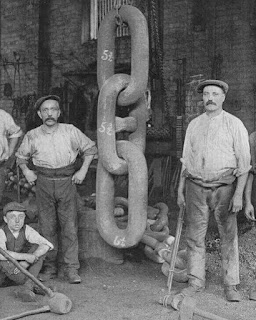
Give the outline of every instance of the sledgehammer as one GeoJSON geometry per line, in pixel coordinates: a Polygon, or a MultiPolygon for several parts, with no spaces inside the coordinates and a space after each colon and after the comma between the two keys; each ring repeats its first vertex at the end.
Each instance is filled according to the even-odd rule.
{"type": "Polygon", "coordinates": [[[182,294],[176,294],[170,302],[166,301],[167,304],[171,304],[171,305],[175,310],[179,310],[180,311],[179,316],[179,320],[192,320],[194,314],[199,316],[205,319],[216,320],[226,320],[228,319],[224,318],[218,316],[214,314],[197,308],[196,305],[196,301],[193,297],[185,296],[182,294]]]}
{"type": "MultiPolygon", "coordinates": [[[[3,249],[0,246],[0,254],[2,254],[7,260],[11,262],[24,274],[29,278],[44,291],[49,298],[50,298],[48,302],[48,306],[42,308],[47,308],[49,305],[49,310],[54,313],[60,314],[64,314],[69,313],[72,307],[72,302],[68,297],[61,293],[55,292],[54,292],[49,288],[48,288],[43,284],[34,276],[27,270],[24,268],[12,257],[3,249]]],[[[48,311],[48,310],[43,309],[46,310],[42,312],[48,311]]]]}

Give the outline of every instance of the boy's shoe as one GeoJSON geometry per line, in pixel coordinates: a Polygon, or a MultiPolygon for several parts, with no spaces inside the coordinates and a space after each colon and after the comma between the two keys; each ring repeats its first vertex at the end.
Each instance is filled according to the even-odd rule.
{"type": "Polygon", "coordinates": [[[240,293],[238,292],[236,287],[235,285],[231,285],[229,286],[225,286],[224,290],[225,296],[226,294],[226,299],[231,302],[238,302],[242,300],[240,293]]]}
{"type": "Polygon", "coordinates": [[[21,299],[24,302],[32,302],[36,301],[36,296],[34,292],[27,287],[25,286],[20,286],[20,288],[19,289],[14,291],[16,297],[21,299]]]}

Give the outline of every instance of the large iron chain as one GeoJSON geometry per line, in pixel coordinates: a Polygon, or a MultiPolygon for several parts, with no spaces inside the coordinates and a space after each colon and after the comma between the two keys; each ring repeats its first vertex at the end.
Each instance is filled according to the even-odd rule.
{"type": "Polygon", "coordinates": [[[145,93],[147,89],[149,56],[148,47],[148,30],[145,16],[136,8],[129,5],[123,5],[118,11],[121,21],[129,26],[131,37],[131,75],[123,74],[114,74],[115,64],[115,37],[117,25],[116,20],[116,9],[111,10],[106,16],[99,27],[97,57],[97,78],[100,91],[98,102],[97,125],[98,160],[96,190],[96,206],[98,230],[106,242],[113,246],[120,248],[132,247],[139,242],[146,228],[148,193],[148,180],[146,160],[144,155],[146,135],[146,123],[148,115],[147,102],[145,93]],[[124,175],[128,174],[129,185],[128,190],[128,225],[126,229],[119,229],[114,221],[115,193],[114,175],[124,175]],[[115,116],[117,106],[122,106],[132,107],[128,117],[120,118],[115,116]],[[130,132],[128,140],[116,141],[116,134],[119,130],[130,132]]]}

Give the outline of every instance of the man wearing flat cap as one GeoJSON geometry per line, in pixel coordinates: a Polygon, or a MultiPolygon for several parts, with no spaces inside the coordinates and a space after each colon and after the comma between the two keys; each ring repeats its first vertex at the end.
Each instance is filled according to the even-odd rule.
{"type": "Polygon", "coordinates": [[[210,214],[214,214],[217,223],[221,241],[222,266],[225,295],[228,301],[240,301],[241,297],[236,287],[239,283],[239,267],[237,221],[237,214],[242,209],[243,199],[243,193],[250,167],[250,151],[248,139],[248,132],[240,119],[223,110],[223,106],[228,90],[228,84],[219,80],[205,80],[198,85],[197,92],[202,93],[205,112],[190,122],[187,129],[184,143],[182,159],[182,168],[178,192],[178,206],[186,206],[186,235],[188,258],[188,268],[189,284],[187,288],[183,289],[182,294],[187,295],[192,295],[204,289],[205,285],[205,239],[210,214]]]}
{"type": "MultiPolygon", "coordinates": [[[[9,202],[3,209],[4,220],[5,224],[0,229],[0,248],[4,250],[24,268],[28,270],[36,279],[42,267],[44,257],[48,250],[53,249],[53,245],[29,225],[24,224],[26,209],[23,205],[17,202],[9,202]]],[[[16,283],[16,284],[21,285],[15,292],[16,296],[21,298],[24,301],[36,301],[35,293],[38,293],[38,287],[36,287],[33,281],[24,274],[11,262],[7,260],[4,256],[0,254],[0,286],[2,286],[6,278],[8,278],[16,283]]]]}
{"type": "Polygon", "coordinates": [[[51,251],[47,256],[44,264],[45,268],[41,280],[47,280],[56,276],[58,271],[62,274],[62,270],[58,270],[57,253],[58,249],[58,225],[60,226],[61,256],[64,273],[69,283],[80,283],[81,279],[78,274],[78,270],[80,266],[78,258],[77,217],[76,198],[76,184],[81,184],[87,173],[90,164],[97,152],[96,144],[74,126],[70,124],[58,123],[58,119],[60,115],[60,98],[54,95],[50,95],[40,98],[35,104],[35,108],[43,123],[42,125],[28,132],[25,136],[19,149],[16,154],[17,158],[17,162],[28,182],[32,185],[36,183],[36,196],[39,215],[39,222],[41,234],[54,244],[55,250],[51,251]],[[75,173],[75,160],[80,153],[83,159],[82,167],[75,173]],[[31,158],[36,171],[29,169],[27,163],[31,158]]]}

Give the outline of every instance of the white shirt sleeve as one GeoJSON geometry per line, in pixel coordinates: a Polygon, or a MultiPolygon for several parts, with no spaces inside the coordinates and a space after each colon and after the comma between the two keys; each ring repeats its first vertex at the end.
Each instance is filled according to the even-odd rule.
{"type": "MultiPolygon", "coordinates": [[[[5,250],[7,250],[6,245],[6,241],[7,241],[5,233],[2,228],[1,230],[0,228],[0,247],[5,250]]],[[[6,260],[1,254],[0,255],[0,260],[6,260]]]]}
{"type": "Polygon", "coordinates": [[[34,229],[28,225],[26,225],[25,234],[27,240],[31,243],[41,245],[41,244],[45,244],[49,246],[51,251],[54,247],[53,244],[43,237],[34,229]]]}

